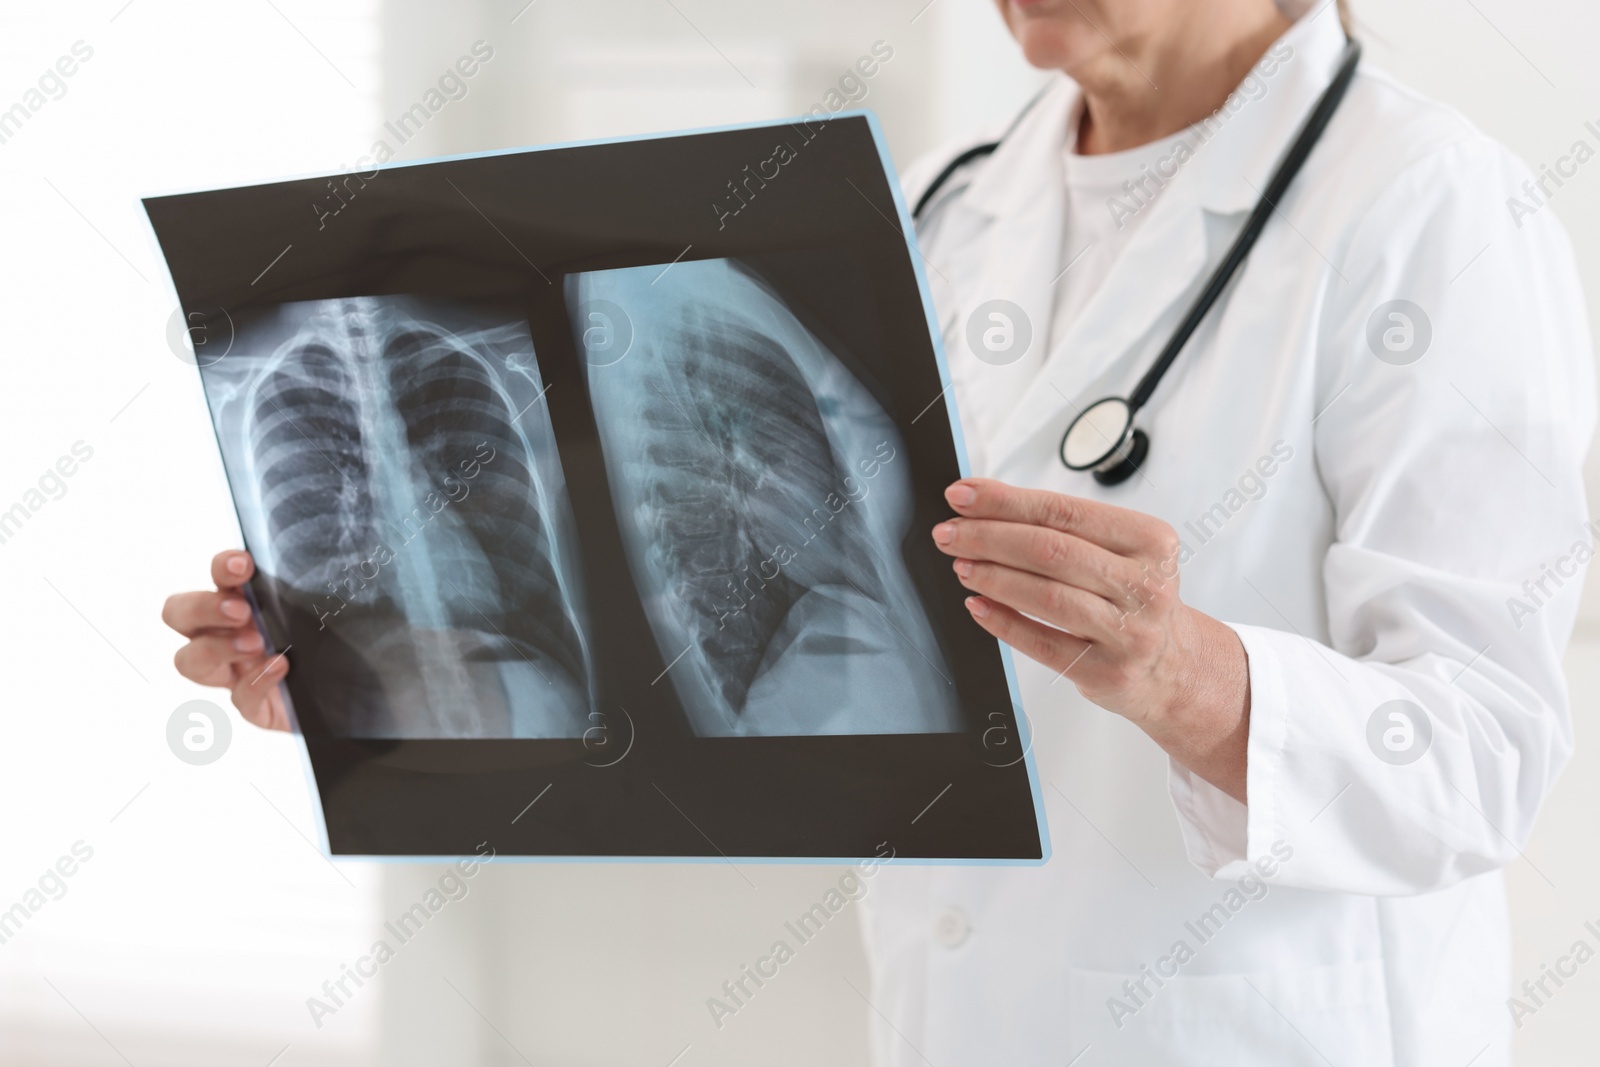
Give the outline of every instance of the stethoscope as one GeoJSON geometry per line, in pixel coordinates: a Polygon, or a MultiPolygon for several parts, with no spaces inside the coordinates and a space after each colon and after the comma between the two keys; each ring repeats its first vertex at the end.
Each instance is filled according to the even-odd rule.
{"type": "MultiPolygon", "coordinates": [[[[1162,378],[1251,251],[1279,200],[1297,175],[1340,104],[1353,77],[1362,52],[1358,41],[1348,40],[1335,75],[1300,128],[1234,242],[1146,374],[1128,397],[1105,397],[1078,413],[1064,433],[1059,450],[1061,462],[1072,471],[1092,471],[1094,479],[1104,486],[1118,485],[1136,473],[1149,452],[1149,435],[1133,426],[1135,416],[1151,397],[1162,378]]],[[[961,167],[992,153],[1022,120],[1037,96],[997,140],[967,149],[946,165],[919,199],[911,215],[917,221],[935,195],[961,167]]]]}

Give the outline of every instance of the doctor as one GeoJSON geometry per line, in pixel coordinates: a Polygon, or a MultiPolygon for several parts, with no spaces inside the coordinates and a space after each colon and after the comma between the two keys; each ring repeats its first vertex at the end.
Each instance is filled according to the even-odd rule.
{"type": "MultiPolygon", "coordinates": [[[[1560,661],[1574,619],[1576,571],[1590,554],[1580,470],[1594,418],[1591,344],[1569,244],[1523,166],[1461,118],[1362,64],[1288,191],[1271,198],[1258,240],[1136,415],[1149,449],[1117,485],[1065,466],[1061,447],[1070,423],[1096,399],[1129,396],[1189,312],[1349,54],[1337,11],[1283,12],[1269,0],[999,0],[1004,18],[1034,65],[1063,71],[988,153],[955,144],[908,177],[919,228],[974,476],[949,488],[953,518],[931,532],[966,587],[975,624],[1013,646],[1049,815],[1053,856],[1043,868],[886,868],[867,897],[876,1052],[881,1064],[1466,1066],[1510,1063],[1510,945],[1502,867],[1514,862],[1573,743],[1560,661]]],[[[177,655],[188,678],[229,687],[248,720],[282,728],[281,658],[268,665],[236,589],[251,573],[248,556],[231,551],[213,561],[217,591],[172,597],[164,617],[192,640],[177,655]]]]}
{"type": "Polygon", "coordinates": [[[1002,15],[1033,65],[1065,71],[1000,139],[930,187],[971,144],[952,145],[907,176],[919,232],[975,477],[947,491],[955,518],[931,531],[969,591],[976,624],[1014,647],[1050,822],[1053,856],[1042,869],[886,869],[867,898],[876,1044],[883,1064],[1490,1066],[1511,1063],[1510,946],[1504,879],[1573,743],[1561,662],[1577,600],[1558,589],[1591,553],[1580,469],[1594,421],[1592,348],[1570,247],[1553,215],[1530,200],[1527,169],[1462,118],[1362,64],[1297,178],[1269,204],[1259,240],[1136,416],[1149,450],[1127,480],[1111,486],[1063,464],[1062,442],[1075,418],[1101,397],[1129,397],[1194,303],[1349,54],[1338,10],[1283,11],[1269,0],[999,0],[1002,15]]]}

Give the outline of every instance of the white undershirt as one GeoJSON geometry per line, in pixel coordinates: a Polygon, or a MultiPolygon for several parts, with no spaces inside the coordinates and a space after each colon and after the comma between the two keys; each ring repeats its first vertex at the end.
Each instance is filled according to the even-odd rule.
{"type": "Polygon", "coordinates": [[[1194,145],[1192,128],[1151,143],[1117,153],[1082,155],[1076,151],[1080,108],[1070,123],[1063,151],[1066,189],[1062,253],[1058,270],[1063,271],[1054,284],[1048,351],[1053,353],[1095,293],[1161,191],[1149,175],[1157,173],[1158,166],[1169,175],[1182,168],[1173,158],[1182,141],[1194,145]]]}

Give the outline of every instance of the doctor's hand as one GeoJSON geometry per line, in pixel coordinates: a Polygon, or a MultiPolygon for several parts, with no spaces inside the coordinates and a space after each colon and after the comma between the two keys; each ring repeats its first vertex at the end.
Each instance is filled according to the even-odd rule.
{"type": "Polygon", "coordinates": [[[253,572],[253,562],[247,552],[227,551],[214,556],[210,569],[216,591],[180,593],[167,598],[161,616],[166,624],[190,640],[175,653],[175,664],[181,676],[203,685],[229,688],[235,705],[246,720],[259,727],[287,730],[290,724],[278,686],[289,668],[283,655],[268,657],[241,589],[253,572]]]}
{"type": "Polygon", "coordinates": [[[974,593],[966,605],[981,628],[1072,682],[1087,699],[1137,724],[1179,763],[1244,802],[1250,692],[1247,656],[1232,628],[1182,603],[1178,590],[1179,537],[1169,524],[1143,513],[1059,493],[1021,489],[988,479],[964,479],[947,488],[946,499],[959,516],[933,528],[938,549],[955,558],[952,566],[961,583],[974,593]]]}

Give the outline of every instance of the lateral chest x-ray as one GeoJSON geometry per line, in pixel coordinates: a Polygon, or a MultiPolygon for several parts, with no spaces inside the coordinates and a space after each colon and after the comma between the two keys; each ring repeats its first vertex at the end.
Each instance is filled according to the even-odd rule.
{"type": "Polygon", "coordinates": [[[711,735],[934,732],[959,728],[953,690],[925,612],[912,587],[901,551],[911,520],[911,487],[899,432],[867,390],[757,279],[730,260],[705,260],[662,270],[650,265],[570,276],[566,290],[581,330],[603,309],[619,309],[631,332],[631,347],[621,358],[590,360],[587,376],[628,559],[660,650],[677,661],[672,678],[696,733],[711,735]]]}
{"type": "Polygon", "coordinates": [[[187,320],[206,324],[206,344],[192,347],[244,540],[258,565],[250,588],[269,647],[291,659],[286,692],[314,774],[328,850],[336,854],[470,854],[488,834],[509,855],[840,857],[877,854],[890,836],[900,856],[1038,861],[1041,853],[1027,733],[999,647],[965,618],[960,587],[926,536],[960,467],[925,302],[904,235],[885,220],[903,215],[866,120],[840,120],[447,161],[371,172],[337,226],[306,227],[302,181],[146,200],[187,320]],[[767,214],[716,212],[733,164],[776,137],[795,145],[795,162],[765,191],[767,214]],[[961,787],[943,829],[911,824],[932,797],[961,787]]]}

